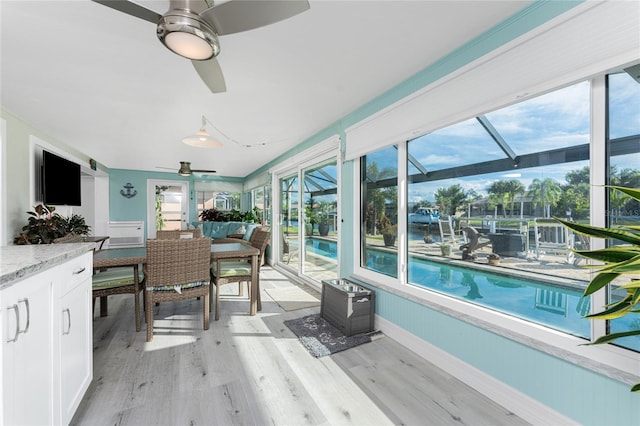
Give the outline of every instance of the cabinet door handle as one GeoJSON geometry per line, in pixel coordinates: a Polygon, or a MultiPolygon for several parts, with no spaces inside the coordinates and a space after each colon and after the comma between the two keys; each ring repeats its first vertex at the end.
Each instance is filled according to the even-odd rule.
{"type": "Polygon", "coordinates": [[[30,316],[29,299],[22,299],[17,301],[19,302],[17,303],[24,303],[26,308],[26,316],[27,314],[26,324],[24,330],[18,332],[21,333],[25,334],[28,332],[30,325],[30,316]]]}
{"type": "Polygon", "coordinates": [[[9,306],[6,310],[13,309],[15,313],[16,325],[15,331],[13,339],[8,339],[7,342],[16,342],[18,339],[20,333],[19,328],[19,311],[18,306],[19,305],[15,304],[13,306],[9,306]]]}
{"type": "Polygon", "coordinates": [[[86,270],[85,266],[84,268],[83,266],[82,268],[78,270],[73,272],[74,275],[80,274],[86,270]]]}
{"type": "Polygon", "coordinates": [[[66,331],[67,332],[63,331],[62,335],[67,335],[70,333],[71,325],[71,317],[70,310],[71,309],[67,308],[63,310],[63,314],[65,311],[67,314],[68,323],[68,327],[66,331]]]}

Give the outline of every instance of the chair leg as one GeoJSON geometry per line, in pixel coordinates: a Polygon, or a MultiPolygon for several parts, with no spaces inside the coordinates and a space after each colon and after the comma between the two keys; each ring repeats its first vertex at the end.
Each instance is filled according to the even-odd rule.
{"type": "Polygon", "coordinates": [[[107,296],[101,296],[100,299],[100,315],[101,317],[105,317],[108,316],[108,303],[107,296]]]}
{"type": "Polygon", "coordinates": [[[242,284],[243,284],[242,282],[238,282],[238,296],[243,296],[244,292],[244,288],[242,284]]]}
{"type": "Polygon", "coordinates": [[[149,342],[153,339],[153,307],[154,303],[152,294],[146,294],[146,314],[147,330],[146,341],[149,342]]]}
{"type": "Polygon", "coordinates": [[[136,332],[139,332],[141,328],[140,309],[140,301],[139,292],[135,291],[134,293],[134,297],[135,309],[134,307],[135,314],[135,318],[136,332]]]}
{"type": "Polygon", "coordinates": [[[204,322],[203,326],[204,330],[208,330],[209,328],[210,323],[209,312],[209,308],[210,304],[209,299],[210,296],[208,291],[204,296],[203,305],[203,322],[204,322]]]}
{"type": "MultiPolygon", "coordinates": [[[[259,279],[255,285],[257,286],[257,300],[256,298],[257,306],[257,311],[262,311],[261,300],[260,290],[259,279]]],[[[255,284],[252,282],[248,282],[249,285],[252,286],[255,284]]],[[[251,291],[250,288],[249,286],[249,291],[251,291]]]]}
{"type": "Polygon", "coordinates": [[[219,319],[219,300],[220,290],[220,286],[219,282],[216,282],[216,286],[215,303],[215,312],[214,317],[215,321],[218,321],[219,319]]]}
{"type": "Polygon", "coordinates": [[[209,300],[208,298],[209,306],[209,312],[213,311],[212,310],[214,297],[213,293],[213,289],[215,285],[215,280],[212,275],[212,278],[210,282],[209,295],[209,300]]]}

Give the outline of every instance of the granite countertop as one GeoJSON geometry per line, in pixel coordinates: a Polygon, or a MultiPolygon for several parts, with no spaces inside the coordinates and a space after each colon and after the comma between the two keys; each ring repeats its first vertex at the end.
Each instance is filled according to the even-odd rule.
{"type": "Polygon", "coordinates": [[[79,256],[91,250],[95,247],[95,243],[70,243],[66,244],[26,245],[4,246],[0,247],[0,290],[15,281],[33,274],[35,274],[79,256]]]}

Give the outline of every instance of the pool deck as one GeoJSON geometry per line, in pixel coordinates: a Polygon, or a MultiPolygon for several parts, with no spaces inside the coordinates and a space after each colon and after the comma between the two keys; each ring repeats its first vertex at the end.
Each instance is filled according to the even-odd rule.
{"type": "MultiPolygon", "coordinates": [[[[449,256],[442,256],[439,242],[427,243],[413,239],[409,244],[409,250],[412,255],[417,255],[434,262],[446,263],[516,277],[563,284],[575,288],[584,288],[591,279],[591,269],[585,267],[586,261],[567,263],[565,257],[551,253],[545,254],[538,260],[535,253],[531,251],[518,257],[501,256],[499,265],[490,265],[487,260],[487,256],[491,253],[491,248],[486,246],[474,252],[475,260],[462,260],[462,252],[459,248],[454,246],[449,256]]],[[[336,260],[320,261],[321,255],[308,260],[306,270],[309,275],[318,280],[330,278],[336,278],[336,260]]],[[[397,241],[394,247],[385,247],[381,237],[367,238],[367,246],[391,252],[397,251],[397,241]]],[[[333,235],[322,237],[314,235],[316,239],[324,239],[335,242],[337,237],[333,235]]],[[[297,260],[297,251],[291,253],[290,263],[296,264],[297,260]]]]}

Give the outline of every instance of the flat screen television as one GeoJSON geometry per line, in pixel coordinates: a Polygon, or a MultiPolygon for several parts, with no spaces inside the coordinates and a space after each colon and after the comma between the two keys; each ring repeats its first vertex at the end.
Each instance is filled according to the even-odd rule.
{"type": "Polygon", "coordinates": [[[81,206],[81,176],[80,165],[71,161],[56,155],[47,151],[43,151],[42,178],[43,203],[47,205],[58,205],[81,206]]]}

